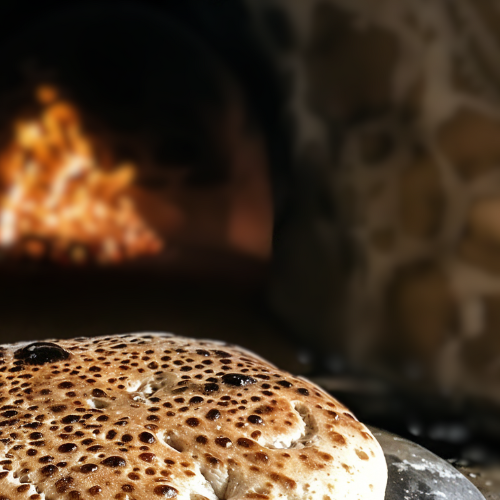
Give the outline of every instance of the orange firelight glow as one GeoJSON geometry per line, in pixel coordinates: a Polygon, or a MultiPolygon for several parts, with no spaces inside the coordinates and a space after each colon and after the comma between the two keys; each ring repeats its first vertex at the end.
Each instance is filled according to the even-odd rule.
{"type": "Polygon", "coordinates": [[[41,106],[40,114],[34,120],[16,122],[11,143],[0,154],[0,252],[9,255],[34,258],[48,258],[57,262],[74,263],[95,262],[105,264],[115,264],[141,256],[155,254],[161,251],[163,243],[139,214],[128,192],[134,181],[136,170],[132,164],[105,169],[98,161],[90,141],[83,132],[80,117],[74,106],[60,98],[55,88],[44,86],[37,89],[37,99],[41,106]]]}

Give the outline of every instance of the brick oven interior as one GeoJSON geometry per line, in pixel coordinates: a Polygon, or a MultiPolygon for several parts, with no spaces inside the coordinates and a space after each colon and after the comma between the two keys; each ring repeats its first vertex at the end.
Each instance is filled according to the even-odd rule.
{"type": "Polygon", "coordinates": [[[500,453],[500,313],[500,89],[500,10],[493,0],[382,1],[376,10],[370,0],[107,1],[31,2],[18,0],[0,5],[0,334],[1,342],[149,330],[225,340],[251,348],[287,370],[310,376],[352,407],[363,420],[416,440],[474,475],[490,500],[500,488],[500,453]],[[79,144],[90,162],[75,179],[100,179],[105,193],[133,208],[137,233],[150,235],[133,257],[123,229],[109,246],[90,237],[56,239],[50,229],[26,231],[13,194],[16,153],[25,173],[47,164],[63,164],[57,144],[67,144],[70,157],[79,144]],[[64,141],[41,145],[28,133],[33,122],[48,134],[44,119],[52,109],[64,141]]]}
{"type": "MultiPolygon", "coordinates": [[[[102,165],[133,161],[136,171],[134,185],[127,190],[149,226],[155,231],[163,245],[159,252],[115,264],[105,261],[103,267],[92,249],[77,239],[54,258],[56,243],[42,234],[22,235],[21,243],[4,248],[1,272],[5,295],[2,301],[3,339],[105,334],[139,329],[174,331],[180,334],[233,339],[243,335],[254,349],[261,351],[269,332],[281,330],[268,319],[258,299],[269,265],[273,213],[267,147],[259,122],[267,118],[265,128],[275,127],[278,137],[276,102],[263,112],[266,101],[249,106],[262,82],[256,76],[246,89],[238,82],[248,70],[239,67],[234,54],[217,53],[222,42],[213,31],[222,22],[214,12],[208,21],[201,20],[206,10],[195,4],[187,8],[132,5],[123,8],[83,1],[65,9],[55,3],[47,13],[35,8],[29,20],[19,5],[9,13],[21,16],[24,29],[5,37],[3,54],[9,71],[2,74],[2,134],[4,151],[13,143],[12,125],[21,118],[34,121],[43,108],[34,97],[40,86],[56,88],[61,101],[68,102],[78,110],[85,133],[96,148],[102,165]],[[35,257],[23,250],[37,244],[45,248],[35,257]]],[[[240,46],[252,52],[246,36],[241,34],[240,46]]],[[[21,148],[22,154],[39,156],[34,145],[33,152],[21,148]]],[[[279,351],[287,351],[294,360],[293,349],[286,344],[279,351]]],[[[229,38],[236,29],[227,27],[223,36],[229,38]]],[[[268,101],[275,91],[270,87],[268,101]]]]}

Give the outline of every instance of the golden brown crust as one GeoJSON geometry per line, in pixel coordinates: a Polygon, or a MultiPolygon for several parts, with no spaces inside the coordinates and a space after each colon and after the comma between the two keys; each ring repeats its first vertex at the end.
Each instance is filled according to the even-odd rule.
{"type": "Polygon", "coordinates": [[[383,499],[386,479],[386,466],[380,447],[371,434],[342,405],[309,382],[279,370],[244,350],[219,343],[157,334],[133,335],[51,341],[46,343],[6,345],[1,347],[0,388],[0,499],[87,499],[156,500],[163,497],[184,500],[255,498],[328,499],[383,499]]]}

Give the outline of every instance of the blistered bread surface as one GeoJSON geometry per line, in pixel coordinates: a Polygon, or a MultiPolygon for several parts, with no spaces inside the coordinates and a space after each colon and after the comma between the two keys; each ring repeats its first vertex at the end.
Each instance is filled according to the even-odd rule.
{"type": "Polygon", "coordinates": [[[245,350],[220,343],[159,334],[128,335],[5,345],[0,347],[0,499],[67,500],[99,499],[142,500],[168,498],[179,500],[256,499],[383,500],[387,475],[385,460],[380,447],[369,431],[342,405],[310,382],[281,371],[245,350]]]}

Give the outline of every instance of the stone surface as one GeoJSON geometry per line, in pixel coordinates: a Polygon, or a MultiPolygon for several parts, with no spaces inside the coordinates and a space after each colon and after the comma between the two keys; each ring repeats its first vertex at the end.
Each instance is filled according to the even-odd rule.
{"type": "Polygon", "coordinates": [[[373,433],[383,448],[388,466],[389,476],[385,499],[390,500],[438,500],[442,499],[465,500],[484,500],[483,496],[471,482],[447,462],[441,459],[424,448],[412,442],[381,430],[373,429],[373,433]]]}
{"type": "Polygon", "coordinates": [[[467,339],[464,342],[462,355],[468,371],[487,383],[488,379],[492,379],[496,378],[497,384],[500,379],[500,295],[490,296],[484,296],[482,302],[483,312],[483,327],[480,333],[475,338],[467,339]]]}
{"type": "Polygon", "coordinates": [[[409,234],[421,238],[429,238],[437,235],[442,225],[444,213],[443,212],[446,206],[446,194],[442,186],[439,171],[432,158],[424,157],[413,164],[402,174],[400,184],[401,221],[403,230],[409,234]]]}
{"type": "Polygon", "coordinates": [[[286,236],[275,249],[281,268],[273,306],[305,338],[320,339],[330,358],[341,357],[343,343],[353,346],[344,352],[350,364],[364,370],[369,366],[399,378],[404,367],[415,362],[428,377],[428,386],[437,391],[451,390],[460,395],[484,397],[485,378],[495,385],[497,374],[481,365],[500,354],[494,335],[497,323],[492,296],[500,293],[500,38],[500,8],[496,0],[437,0],[433,2],[388,0],[262,0],[288,13],[296,43],[282,48],[295,85],[291,103],[298,124],[297,159],[312,145],[320,152],[315,169],[296,161],[298,183],[306,194],[294,203],[286,236]],[[321,171],[321,182],[304,187],[300,179],[317,176],[321,171]],[[299,206],[307,197],[321,202],[307,205],[307,220],[299,206]],[[332,244],[325,253],[318,249],[328,241],[332,244]],[[347,260],[337,249],[346,248],[347,260]]]}
{"type": "MultiPolygon", "coordinates": [[[[495,0],[470,0],[469,3],[473,10],[475,9],[488,34],[495,39],[497,43],[500,43],[500,11],[495,0]]],[[[481,58],[481,62],[485,70],[492,79],[498,84],[500,84],[500,67],[495,57],[491,58],[491,55],[484,51],[481,58]],[[488,61],[488,56],[490,57],[488,61]]],[[[481,55],[481,50],[476,50],[476,54],[481,55]]]]}
{"type": "Polygon", "coordinates": [[[500,121],[473,109],[465,107],[456,112],[454,116],[442,126],[438,134],[438,142],[447,157],[462,177],[467,180],[472,180],[487,172],[500,166],[500,121]]]}
{"type": "Polygon", "coordinates": [[[478,466],[472,467],[458,467],[458,470],[474,484],[484,496],[486,500],[500,500],[500,465],[495,466],[479,467],[478,466]]]}
{"type": "Polygon", "coordinates": [[[361,159],[368,164],[376,164],[385,159],[391,154],[395,146],[395,138],[386,131],[375,130],[362,134],[361,139],[361,159]]]}
{"type": "Polygon", "coordinates": [[[333,119],[351,119],[380,112],[390,105],[392,93],[392,78],[398,55],[397,42],[393,34],[376,26],[370,25],[359,27],[356,23],[357,19],[351,14],[339,8],[331,2],[324,1],[317,4],[314,10],[311,29],[313,34],[308,42],[305,54],[305,68],[308,78],[309,89],[308,93],[311,104],[321,115],[333,119]]]}
{"type": "Polygon", "coordinates": [[[457,311],[449,281],[443,269],[435,263],[427,261],[422,261],[400,269],[389,287],[386,312],[387,337],[384,342],[380,343],[382,350],[394,366],[402,367],[409,362],[416,362],[424,373],[428,376],[432,375],[435,369],[434,360],[449,339],[456,317],[457,311]]]}
{"type": "Polygon", "coordinates": [[[461,43],[465,50],[456,52],[453,67],[453,86],[469,95],[482,96],[486,98],[498,98],[498,88],[500,84],[500,69],[495,52],[491,50],[491,43],[500,42],[500,13],[494,0],[464,0],[456,2],[448,2],[447,11],[450,22],[454,24],[456,32],[462,34],[461,43]],[[471,23],[472,18],[475,22],[471,23]]]}
{"type": "Polygon", "coordinates": [[[390,228],[383,228],[375,230],[372,234],[371,239],[372,243],[376,249],[382,252],[387,252],[391,251],[394,247],[396,243],[397,233],[390,228]]]}
{"type": "Polygon", "coordinates": [[[467,262],[488,272],[498,274],[500,273],[500,197],[492,197],[479,200],[472,205],[466,219],[466,227],[464,235],[459,248],[460,256],[467,262]]]}

